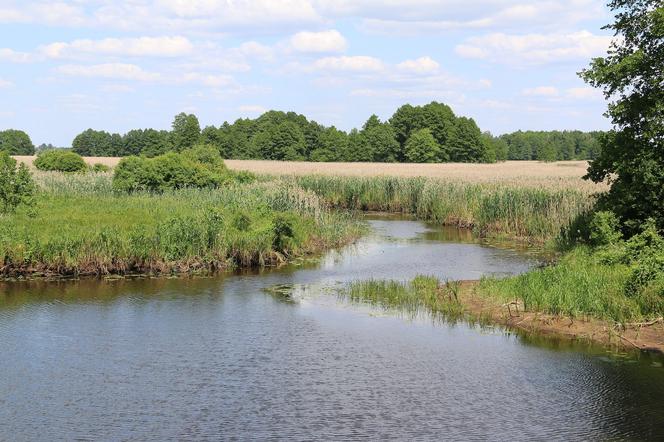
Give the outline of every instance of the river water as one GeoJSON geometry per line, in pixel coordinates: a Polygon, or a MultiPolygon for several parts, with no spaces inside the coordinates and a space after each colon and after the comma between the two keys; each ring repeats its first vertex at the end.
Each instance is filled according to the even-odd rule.
{"type": "Polygon", "coordinates": [[[350,280],[373,278],[408,279],[418,274],[432,274],[444,279],[474,279],[487,274],[517,274],[537,264],[536,258],[525,251],[474,243],[468,233],[451,229],[434,229],[416,221],[375,218],[370,221],[374,232],[354,245],[327,254],[320,260],[304,261],[281,269],[205,278],[11,283],[0,284],[0,441],[109,440],[343,440],[347,439],[394,440],[549,440],[664,439],[664,370],[661,358],[645,354],[615,354],[584,344],[508,333],[502,330],[460,323],[447,324],[424,317],[407,318],[369,306],[348,304],[333,293],[350,280]],[[295,301],[272,295],[275,287],[293,293],[295,301]]]}

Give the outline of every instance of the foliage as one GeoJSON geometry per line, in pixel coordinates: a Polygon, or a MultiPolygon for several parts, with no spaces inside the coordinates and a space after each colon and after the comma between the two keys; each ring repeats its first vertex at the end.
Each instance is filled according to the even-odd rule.
{"type": "Polygon", "coordinates": [[[507,150],[505,159],[514,160],[529,160],[552,161],[593,159],[598,155],[600,150],[599,139],[603,133],[599,132],[560,131],[518,131],[513,133],[501,135],[499,139],[506,144],[507,150]]]}
{"type": "Polygon", "coordinates": [[[617,243],[622,238],[622,234],[620,231],[620,224],[618,219],[614,213],[609,211],[599,211],[594,214],[589,225],[589,239],[591,244],[595,246],[603,246],[617,243]]]}
{"type": "Polygon", "coordinates": [[[181,113],[176,115],[173,121],[171,135],[173,147],[176,151],[182,151],[190,148],[199,142],[201,134],[200,126],[197,117],[192,114],[181,113]]]}
{"type": "Polygon", "coordinates": [[[214,190],[190,189],[157,193],[136,192],[129,194],[112,192],[108,175],[57,175],[57,179],[42,181],[42,190],[36,197],[39,210],[32,218],[26,210],[19,210],[5,218],[0,226],[0,249],[4,251],[0,263],[4,276],[38,272],[60,275],[150,272],[151,273],[205,271],[236,266],[257,266],[282,262],[285,255],[292,257],[343,244],[364,232],[364,225],[344,214],[329,212],[316,196],[289,183],[280,181],[266,183],[234,184],[214,190]]]}
{"type": "Polygon", "coordinates": [[[610,192],[600,200],[600,206],[614,211],[624,224],[624,228],[628,234],[633,234],[647,218],[653,218],[660,229],[664,228],[664,86],[664,26],[664,7],[661,0],[613,0],[608,5],[616,14],[615,22],[605,28],[612,30],[616,36],[606,57],[595,58],[588,69],[581,72],[581,77],[593,86],[603,89],[606,98],[611,100],[607,113],[614,125],[614,129],[600,138],[601,152],[592,162],[586,177],[596,182],[610,181],[611,185],[610,192]]]}
{"type": "Polygon", "coordinates": [[[148,191],[157,192],[187,188],[216,188],[233,180],[234,175],[228,172],[217,150],[209,146],[200,145],[179,153],[171,152],[152,158],[130,156],[125,158],[116,166],[113,178],[113,189],[123,192],[148,191]]]}
{"type": "Polygon", "coordinates": [[[536,270],[517,277],[498,280],[491,278],[483,281],[481,287],[484,293],[498,295],[509,301],[517,298],[523,300],[526,307],[534,310],[574,316],[589,315],[621,321],[661,316],[664,312],[664,238],[657,230],[654,220],[646,222],[641,232],[626,240],[621,238],[617,217],[610,212],[596,212],[590,220],[590,237],[595,247],[578,246],[562,257],[555,266],[536,270]]]}
{"type": "Polygon", "coordinates": [[[430,130],[425,128],[426,129],[420,129],[412,133],[405,144],[404,156],[409,162],[418,163],[429,163],[438,162],[441,158],[441,149],[430,130]]]}
{"type": "Polygon", "coordinates": [[[17,168],[17,162],[5,151],[0,151],[0,214],[4,214],[12,212],[20,205],[32,206],[36,187],[29,171],[23,162],[17,168]]]}
{"type": "Polygon", "coordinates": [[[368,177],[301,176],[297,178],[298,185],[313,191],[335,207],[358,210],[372,210],[415,214],[420,219],[443,224],[474,228],[480,236],[506,235],[512,237],[528,238],[533,241],[544,241],[556,237],[562,228],[568,225],[581,214],[589,210],[594,201],[586,195],[573,189],[557,189],[527,188],[516,185],[501,185],[493,183],[476,184],[452,182],[426,178],[368,177]]]}
{"type": "Polygon", "coordinates": [[[253,159],[364,162],[410,162],[414,161],[437,162],[455,161],[460,162],[494,162],[509,159],[532,159],[545,160],[590,158],[597,152],[595,135],[578,132],[521,132],[495,137],[487,132],[482,133],[472,119],[456,116],[450,107],[442,103],[432,102],[423,106],[402,105],[387,122],[373,114],[360,129],[353,129],[347,133],[334,127],[325,127],[294,112],[269,111],[255,119],[238,119],[233,123],[225,122],[218,127],[208,126],[201,131],[196,116],[182,113],[174,118],[172,132],[150,129],[132,130],[123,135],[89,129],[78,135],[72,143],[74,152],[88,156],[125,156],[132,155],[152,157],[171,151],[182,151],[201,143],[214,146],[223,158],[236,159],[253,159]],[[406,145],[411,136],[423,130],[428,130],[435,142],[427,141],[411,159],[407,154],[406,145]]]}
{"type": "Polygon", "coordinates": [[[110,171],[110,167],[101,163],[96,163],[91,167],[91,171],[97,173],[101,173],[110,171]]]}
{"type": "Polygon", "coordinates": [[[53,149],[55,150],[42,151],[33,162],[36,168],[43,171],[77,172],[79,172],[87,170],[87,165],[80,155],[72,151],[61,149],[53,149]]]}
{"type": "Polygon", "coordinates": [[[391,280],[377,280],[371,279],[351,282],[343,295],[354,302],[368,302],[386,309],[398,308],[415,315],[422,309],[430,313],[454,317],[460,316],[464,310],[457,297],[458,283],[451,281],[444,283],[432,276],[418,275],[413,280],[406,282],[391,280]]]}
{"type": "Polygon", "coordinates": [[[12,129],[7,129],[9,130],[0,131],[0,151],[5,151],[12,155],[33,155],[35,152],[35,148],[29,136],[24,131],[12,129]]]}

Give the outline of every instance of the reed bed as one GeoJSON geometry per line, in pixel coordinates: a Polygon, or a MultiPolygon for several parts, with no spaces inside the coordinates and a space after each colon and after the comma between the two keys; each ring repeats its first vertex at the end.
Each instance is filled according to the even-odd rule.
{"type": "Polygon", "coordinates": [[[556,265],[537,269],[518,276],[503,279],[489,278],[482,279],[477,292],[483,296],[504,301],[521,301],[526,310],[579,318],[590,316],[622,323],[627,321],[638,320],[661,314],[662,299],[645,293],[634,296],[625,296],[624,289],[632,270],[629,265],[602,263],[587,247],[578,247],[562,257],[556,265]]]}
{"type": "Polygon", "coordinates": [[[298,185],[319,195],[334,207],[354,210],[395,212],[412,214],[420,219],[446,225],[472,228],[481,236],[503,236],[526,239],[535,242],[543,242],[554,238],[580,215],[589,210],[595,201],[591,193],[568,188],[534,188],[495,183],[463,183],[424,178],[374,177],[339,177],[312,175],[295,178],[298,185]]]}
{"type": "MultiPolygon", "coordinates": [[[[509,161],[492,164],[448,163],[433,164],[375,163],[340,163],[294,162],[259,160],[224,160],[227,167],[235,171],[245,170],[257,174],[279,176],[296,176],[311,175],[367,177],[382,176],[400,177],[404,178],[423,177],[462,183],[476,184],[480,183],[509,185],[516,187],[528,187],[552,189],[574,189],[587,194],[607,190],[606,184],[596,184],[582,179],[588,169],[588,163],[584,161],[541,162],[537,161],[509,161]]],[[[83,157],[88,165],[103,164],[111,168],[117,165],[121,158],[99,157],[83,157]]],[[[31,166],[35,156],[17,156],[14,158],[31,166]]]]}
{"type": "Polygon", "coordinates": [[[287,182],[239,184],[216,190],[186,190],[156,194],[147,193],[117,194],[111,190],[109,174],[37,174],[36,179],[41,189],[35,209],[26,209],[4,217],[0,226],[0,249],[3,253],[0,274],[7,276],[49,275],[62,276],[210,271],[238,266],[257,266],[278,264],[291,258],[343,244],[361,235],[366,226],[348,214],[329,211],[316,195],[287,182]]]}
{"type": "Polygon", "coordinates": [[[458,299],[459,283],[455,281],[442,282],[433,276],[418,275],[412,280],[407,282],[392,280],[368,280],[351,282],[346,290],[341,296],[353,302],[366,302],[387,309],[398,309],[415,316],[422,311],[436,316],[441,315],[447,318],[458,318],[464,313],[464,309],[458,299]]]}

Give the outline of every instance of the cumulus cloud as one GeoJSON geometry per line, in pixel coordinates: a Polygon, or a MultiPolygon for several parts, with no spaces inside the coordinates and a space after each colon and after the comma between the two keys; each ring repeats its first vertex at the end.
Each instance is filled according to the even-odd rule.
{"type": "Polygon", "coordinates": [[[116,79],[142,81],[154,81],[160,78],[160,74],[147,72],[137,65],[121,63],[103,63],[105,64],[87,65],[64,65],[57,68],[57,72],[65,75],[72,76],[94,78],[116,79]]]}
{"type": "Polygon", "coordinates": [[[536,96],[553,97],[558,95],[559,91],[556,87],[550,86],[538,86],[540,87],[528,88],[522,90],[522,94],[526,96],[536,96]]]}
{"type": "Polygon", "coordinates": [[[185,73],[182,79],[186,82],[195,82],[201,84],[205,86],[218,88],[230,85],[234,83],[233,77],[228,75],[220,75],[201,73],[195,72],[185,73]]]}
{"type": "Polygon", "coordinates": [[[599,90],[594,88],[588,87],[577,87],[575,88],[570,88],[566,90],[566,96],[570,98],[582,100],[604,100],[604,94],[599,90]]]}
{"type": "Polygon", "coordinates": [[[319,52],[342,52],[346,50],[347,46],[347,41],[337,30],[328,30],[319,32],[308,32],[306,31],[300,32],[291,37],[290,42],[291,47],[297,51],[302,52],[314,53],[319,52]]]}
{"type": "Polygon", "coordinates": [[[430,73],[435,72],[439,69],[440,65],[434,60],[430,56],[426,56],[411,60],[407,60],[398,64],[396,67],[402,71],[411,72],[419,74],[426,74],[430,73]]]}
{"type": "Polygon", "coordinates": [[[33,61],[34,57],[28,53],[15,51],[11,49],[7,48],[0,48],[0,61],[15,63],[25,63],[33,61]]]}
{"type": "Polygon", "coordinates": [[[3,88],[8,88],[13,86],[14,84],[13,82],[0,78],[0,89],[3,88]]]}
{"type": "Polygon", "coordinates": [[[107,55],[141,57],[173,57],[187,55],[193,52],[194,46],[187,38],[180,36],[165,36],[163,37],[117,38],[109,38],[98,40],[83,39],[75,40],[69,43],[59,42],[53,43],[40,47],[40,52],[51,58],[61,58],[76,57],[82,55],[107,55]]]}
{"type": "Polygon", "coordinates": [[[467,39],[464,43],[457,45],[455,50],[458,55],[468,58],[482,59],[498,63],[513,64],[543,64],[574,60],[587,60],[592,57],[605,54],[612,40],[610,36],[595,35],[587,31],[579,31],[568,33],[511,35],[501,33],[496,33],[467,39]]]}
{"type": "Polygon", "coordinates": [[[383,70],[385,66],[381,60],[377,58],[369,56],[342,56],[338,57],[325,57],[315,61],[312,67],[317,70],[330,71],[341,71],[364,72],[374,72],[383,70]]]}
{"type": "Polygon", "coordinates": [[[241,55],[266,61],[272,61],[274,57],[274,50],[270,47],[254,41],[250,41],[241,44],[237,49],[237,50],[241,55]]]}

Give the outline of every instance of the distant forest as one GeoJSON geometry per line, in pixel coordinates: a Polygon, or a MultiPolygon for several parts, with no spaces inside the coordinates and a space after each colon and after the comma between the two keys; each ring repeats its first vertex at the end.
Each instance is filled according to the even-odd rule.
{"type": "MultiPolygon", "coordinates": [[[[433,102],[423,106],[402,105],[386,122],[373,115],[360,128],[345,132],[332,127],[326,127],[295,112],[268,111],[256,119],[239,119],[232,123],[224,122],[220,127],[210,126],[201,129],[196,115],[181,113],[173,119],[172,130],[138,129],[132,130],[123,135],[89,129],[76,136],[72,143],[72,150],[84,156],[117,156],[140,155],[151,157],[173,150],[181,151],[198,144],[214,145],[225,159],[259,159],[299,161],[390,162],[434,163],[441,162],[493,162],[507,160],[537,160],[548,161],[582,159],[593,159],[598,153],[598,138],[602,132],[558,131],[520,131],[496,137],[487,132],[482,132],[473,119],[455,115],[451,108],[444,104],[433,102]]],[[[26,133],[9,129],[0,133],[0,150],[5,149],[14,154],[33,154],[35,149],[26,133]]]]}

